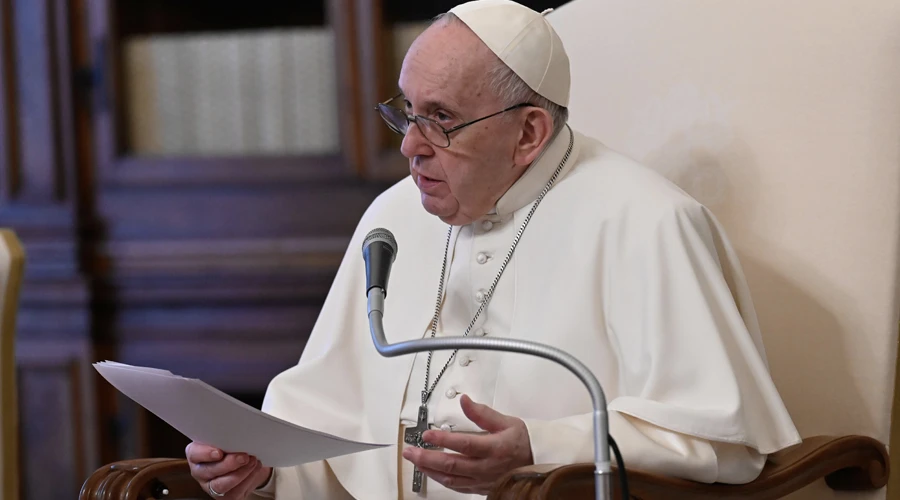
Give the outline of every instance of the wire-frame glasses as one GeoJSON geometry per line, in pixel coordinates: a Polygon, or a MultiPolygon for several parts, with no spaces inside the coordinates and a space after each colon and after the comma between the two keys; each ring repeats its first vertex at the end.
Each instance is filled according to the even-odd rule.
{"type": "Polygon", "coordinates": [[[520,103],[483,117],[446,129],[434,120],[420,115],[410,115],[398,108],[388,104],[403,95],[402,93],[376,105],[376,109],[391,130],[401,135],[406,135],[411,122],[415,122],[423,136],[438,148],[446,148],[450,146],[450,134],[468,126],[515,109],[532,105],[528,103],[520,103]]]}

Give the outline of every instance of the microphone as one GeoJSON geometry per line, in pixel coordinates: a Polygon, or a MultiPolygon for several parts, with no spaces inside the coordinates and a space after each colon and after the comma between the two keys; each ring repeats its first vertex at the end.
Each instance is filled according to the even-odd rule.
{"type": "Polygon", "coordinates": [[[391,267],[397,253],[397,244],[392,232],[382,228],[378,228],[370,231],[364,240],[362,247],[362,252],[366,268],[366,295],[374,288],[381,288],[386,298],[387,288],[391,267]]]}
{"type": "Polygon", "coordinates": [[[564,366],[582,382],[588,390],[594,407],[593,417],[595,477],[595,500],[610,500],[610,477],[611,473],[609,428],[606,398],[600,383],[589,369],[575,357],[557,348],[529,341],[512,339],[454,336],[405,341],[388,344],[383,325],[384,303],[388,275],[396,253],[396,241],[390,231],[379,227],[368,234],[363,245],[363,256],[366,262],[368,313],[371,336],[376,349],[383,357],[393,357],[408,354],[438,350],[486,350],[526,354],[543,358],[564,366]],[[377,288],[382,288],[379,294],[377,288]]]}

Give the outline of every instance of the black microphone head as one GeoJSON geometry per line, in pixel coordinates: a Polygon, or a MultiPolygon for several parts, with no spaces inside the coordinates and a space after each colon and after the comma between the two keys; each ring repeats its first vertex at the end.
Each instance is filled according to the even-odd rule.
{"type": "Polygon", "coordinates": [[[392,264],[397,254],[397,244],[393,235],[389,230],[381,228],[371,230],[363,241],[362,252],[366,267],[366,295],[374,287],[380,287],[384,292],[387,296],[387,286],[392,264]]]}
{"type": "Polygon", "coordinates": [[[394,235],[388,230],[384,228],[376,228],[369,232],[363,242],[362,247],[363,252],[365,253],[367,248],[372,244],[376,242],[383,242],[389,246],[391,251],[391,261],[392,263],[397,253],[398,247],[394,235]]]}

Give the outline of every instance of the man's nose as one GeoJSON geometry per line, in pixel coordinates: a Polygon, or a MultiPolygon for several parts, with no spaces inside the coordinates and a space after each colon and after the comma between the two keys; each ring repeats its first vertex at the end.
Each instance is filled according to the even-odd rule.
{"type": "Polygon", "coordinates": [[[405,157],[411,159],[417,156],[428,156],[433,155],[434,151],[433,146],[424,136],[415,122],[410,122],[408,129],[403,139],[400,150],[405,157]]]}

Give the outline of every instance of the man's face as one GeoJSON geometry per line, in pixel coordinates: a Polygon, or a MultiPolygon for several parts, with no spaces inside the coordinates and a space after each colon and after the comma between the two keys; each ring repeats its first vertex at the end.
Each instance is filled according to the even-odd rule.
{"type": "MultiPolygon", "coordinates": [[[[411,176],[420,190],[422,204],[426,210],[448,224],[465,225],[485,215],[522,173],[527,165],[516,165],[514,154],[521,128],[519,116],[498,115],[450,134],[450,148],[439,148],[427,140],[415,124],[411,124],[400,149],[410,161],[411,176]]],[[[423,33],[413,44],[405,58],[399,80],[407,114],[424,116],[433,119],[445,130],[499,111],[505,107],[490,90],[486,76],[497,57],[462,23],[438,22],[423,33]]]]}

